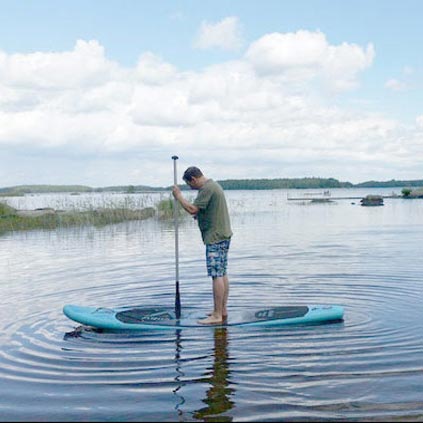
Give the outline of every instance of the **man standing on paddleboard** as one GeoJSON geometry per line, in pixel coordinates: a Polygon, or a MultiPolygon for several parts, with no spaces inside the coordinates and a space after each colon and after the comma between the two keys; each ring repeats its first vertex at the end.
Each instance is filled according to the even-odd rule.
{"type": "Polygon", "coordinates": [[[199,168],[192,166],[184,171],[183,180],[193,189],[199,191],[197,196],[193,204],[188,201],[184,198],[178,185],[174,185],[173,190],[173,194],[175,198],[187,212],[196,218],[200,229],[203,241],[206,247],[206,259],[208,276],[212,278],[213,286],[214,310],[208,317],[198,321],[202,324],[220,324],[227,316],[227,303],[229,291],[229,281],[227,273],[227,261],[232,233],[227,205],[223,189],[218,183],[211,179],[205,177],[199,168]]]}

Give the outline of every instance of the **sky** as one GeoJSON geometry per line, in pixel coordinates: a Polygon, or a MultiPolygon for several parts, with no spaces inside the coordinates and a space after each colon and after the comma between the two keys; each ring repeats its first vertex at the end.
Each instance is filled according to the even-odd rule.
{"type": "Polygon", "coordinates": [[[173,182],[173,155],[177,155],[178,176],[191,165],[199,167],[206,176],[217,180],[234,179],[322,177],[352,182],[423,179],[423,0],[201,0],[0,0],[0,187],[28,184],[81,184],[96,187],[119,185],[170,186],[173,182]]]}

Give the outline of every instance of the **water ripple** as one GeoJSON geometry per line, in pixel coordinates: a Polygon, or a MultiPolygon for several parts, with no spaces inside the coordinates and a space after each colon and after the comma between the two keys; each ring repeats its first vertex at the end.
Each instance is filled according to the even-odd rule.
{"type": "MultiPolygon", "coordinates": [[[[423,383],[423,352],[422,265],[420,260],[407,260],[404,267],[404,257],[415,257],[423,232],[422,226],[416,226],[413,233],[402,226],[381,227],[373,243],[363,242],[368,234],[353,225],[346,238],[334,225],[323,235],[313,226],[304,238],[295,239],[299,232],[276,217],[275,213],[251,215],[241,213],[234,225],[246,229],[256,222],[260,232],[244,232],[234,243],[230,263],[231,291],[229,312],[252,307],[291,304],[341,304],[345,310],[345,321],[321,325],[298,325],[290,327],[177,330],[173,331],[108,332],[77,325],[61,314],[64,302],[107,307],[125,305],[173,305],[174,287],[173,239],[167,227],[161,232],[156,224],[124,225],[114,227],[112,239],[101,229],[64,235],[31,234],[27,238],[10,236],[2,241],[9,246],[0,253],[5,266],[2,271],[3,293],[0,303],[0,397],[1,421],[211,421],[281,421],[423,421],[421,387],[423,383]],[[266,236],[266,248],[258,248],[262,236],[266,236]],[[282,243],[279,234],[287,234],[282,243]],[[399,236],[405,232],[408,240],[399,236]]],[[[181,286],[183,307],[211,309],[211,285],[204,274],[203,249],[195,227],[189,227],[182,233],[181,286]]],[[[300,214],[321,213],[322,208],[309,207],[300,214]]],[[[327,212],[340,220],[335,205],[327,212]]],[[[346,221],[340,227],[344,230],[353,224],[346,221]]]]}

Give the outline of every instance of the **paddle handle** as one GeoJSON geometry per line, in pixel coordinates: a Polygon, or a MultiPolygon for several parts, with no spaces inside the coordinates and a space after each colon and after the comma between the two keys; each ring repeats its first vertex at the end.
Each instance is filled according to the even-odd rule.
{"type": "MultiPolygon", "coordinates": [[[[175,230],[175,274],[176,284],[175,307],[175,314],[177,319],[179,319],[181,315],[181,305],[179,287],[179,241],[178,218],[178,214],[177,201],[175,197],[173,200],[174,228],[175,230]]],[[[173,161],[174,179],[174,185],[177,185],[177,164],[178,156],[175,155],[171,157],[173,161]]]]}

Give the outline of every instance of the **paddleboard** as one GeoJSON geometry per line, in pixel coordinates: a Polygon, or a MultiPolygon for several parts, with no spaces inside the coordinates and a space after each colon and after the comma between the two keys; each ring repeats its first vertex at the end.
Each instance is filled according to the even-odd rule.
{"type": "Polygon", "coordinates": [[[141,330],[164,329],[175,329],[202,327],[231,327],[278,326],[294,324],[300,324],[319,323],[342,320],[344,312],[343,307],[338,305],[302,305],[284,306],[260,309],[248,309],[240,311],[231,311],[229,316],[221,325],[203,325],[196,321],[205,318],[204,312],[193,309],[183,309],[181,319],[176,318],[174,309],[163,307],[124,307],[112,308],[80,306],[68,304],[64,306],[63,311],[68,318],[81,324],[97,328],[112,330],[141,330]]]}

